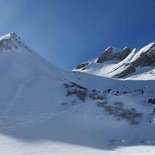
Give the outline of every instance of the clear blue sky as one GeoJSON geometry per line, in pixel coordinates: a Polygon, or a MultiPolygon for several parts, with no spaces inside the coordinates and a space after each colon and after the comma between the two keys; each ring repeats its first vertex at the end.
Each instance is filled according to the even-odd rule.
{"type": "Polygon", "coordinates": [[[25,42],[43,56],[56,65],[67,70],[71,69],[78,64],[83,61],[97,57],[109,45],[120,48],[127,46],[139,48],[155,40],[155,0],[6,0],[0,0],[0,35],[4,35],[5,33],[14,32],[18,34],[25,42]]]}

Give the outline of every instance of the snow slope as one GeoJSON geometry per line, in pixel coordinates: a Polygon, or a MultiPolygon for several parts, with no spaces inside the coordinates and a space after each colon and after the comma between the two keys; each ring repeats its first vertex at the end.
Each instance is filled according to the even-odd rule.
{"type": "Polygon", "coordinates": [[[14,34],[9,34],[1,38],[0,43],[1,41],[0,66],[0,74],[1,72],[0,80],[1,90],[0,88],[1,93],[0,97],[1,107],[0,112],[1,119],[1,123],[3,128],[14,122],[14,116],[17,122],[13,125],[19,124],[23,122],[24,117],[27,117],[27,123],[31,122],[31,117],[34,119],[35,116],[37,120],[37,114],[40,113],[40,117],[46,115],[48,116],[48,112],[47,114],[49,108],[53,109],[56,105],[50,103],[53,97],[60,91],[57,87],[61,82],[62,79],[64,79],[64,72],[52,65],[47,62],[26,46],[19,37],[14,34]],[[57,89],[57,91],[50,93],[49,89],[57,89]],[[44,110],[46,112],[44,115],[44,110]],[[13,119],[8,119],[11,117],[13,119]],[[36,113],[33,111],[36,110],[36,113]]]}
{"type": "MultiPolygon", "coordinates": [[[[15,34],[11,33],[0,38],[0,95],[0,154],[7,155],[23,155],[36,154],[45,155],[82,154],[112,155],[121,154],[149,154],[151,155],[155,153],[154,117],[153,112],[154,105],[147,101],[155,97],[154,80],[139,80],[135,81],[131,80],[119,80],[91,75],[86,73],[76,72],[66,72],[49,63],[29,47],[15,34]]],[[[129,55],[126,59],[130,59],[129,55]]]]}

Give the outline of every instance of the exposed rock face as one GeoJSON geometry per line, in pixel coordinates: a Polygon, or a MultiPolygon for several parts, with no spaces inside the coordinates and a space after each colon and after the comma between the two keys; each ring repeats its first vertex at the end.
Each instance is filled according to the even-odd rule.
{"type": "Polygon", "coordinates": [[[141,67],[155,65],[155,43],[150,47],[152,48],[150,48],[143,53],[141,53],[139,57],[134,61],[131,63],[132,65],[136,67],[140,66],[141,67]]]}
{"type": "MultiPolygon", "coordinates": [[[[143,52],[138,56],[137,57],[134,61],[129,64],[129,67],[124,70],[120,73],[114,76],[116,78],[123,78],[130,74],[135,72],[136,71],[136,67],[140,67],[151,66],[155,65],[155,43],[153,44],[152,45],[152,46],[145,51],[143,52]]],[[[126,50],[127,52],[126,54],[130,51],[126,50]]]]}
{"type": "Polygon", "coordinates": [[[131,51],[130,48],[126,47],[122,50],[116,52],[115,49],[111,48],[113,47],[108,47],[102,55],[98,58],[97,63],[102,63],[109,60],[114,60],[115,59],[120,61],[124,59],[128,56],[131,51]]]}
{"type": "Polygon", "coordinates": [[[9,36],[8,34],[8,37],[4,38],[1,39],[0,44],[0,52],[3,53],[1,52],[6,51],[18,48],[17,44],[17,40],[15,43],[14,41],[14,37],[13,39],[14,34],[13,36],[11,35],[9,36]]]}
{"type": "Polygon", "coordinates": [[[89,64],[87,63],[83,63],[78,65],[77,64],[76,69],[84,69],[85,66],[89,64]]]}
{"type": "Polygon", "coordinates": [[[126,47],[121,51],[120,56],[121,61],[122,60],[126,58],[130,53],[131,51],[129,47],[126,47]]]}
{"type": "Polygon", "coordinates": [[[113,48],[111,46],[109,47],[108,47],[102,55],[98,58],[97,63],[102,63],[106,61],[114,59],[118,59],[119,57],[119,53],[115,53],[113,48]]]}
{"type": "Polygon", "coordinates": [[[133,66],[129,66],[128,68],[124,70],[120,73],[115,75],[114,78],[123,78],[130,74],[135,72],[136,70],[133,66]]]}

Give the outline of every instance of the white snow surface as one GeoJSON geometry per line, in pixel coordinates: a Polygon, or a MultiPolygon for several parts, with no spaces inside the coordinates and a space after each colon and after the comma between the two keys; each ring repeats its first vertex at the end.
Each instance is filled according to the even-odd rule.
{"type": "MultiPolygon", "coordinates": [[[[79,72],[66,72],[49,63],[30,48],[15,34],[12,33],[0,38],[0,87],[0,155],[74,155],[131,155],[151,155],[155,154],[154,116],[151,114],[154,107],[152,104],[147,103],[149,98],[153,98],[155,94],[154,81],[150,79],[144,80],[118,80],[106,77],[101,77],[79,72]],[[93,100],[87,96],[87,98],[82,102],[76,95],[66,96],[67,88],[64,87],[64,84],[72,82],[86,88],[90,92],[94,89],[98,90],[102,94],[106,95],[103,101],[107,102],[109,106],[113,106],[117,103],[123,103],[123,108],[128,109],[134,108],[138,112],[144,114],[140,119],[140,123],[134,125],[129,123],[126,119],[117,120],[112,114],[108,113],[104,107],[97,106],[98,100],[93,100]],[[108,89],[112,89],[109,93],[103,94],[108,89]],[[143,90],[143,93],[138,90],[143,90]]],[[[131,59],[132,55],[130,53],[126,61],[131,59]]]]}

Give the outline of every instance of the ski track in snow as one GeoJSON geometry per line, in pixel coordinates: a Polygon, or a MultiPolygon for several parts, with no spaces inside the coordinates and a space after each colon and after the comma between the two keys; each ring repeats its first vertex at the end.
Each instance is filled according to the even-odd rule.
{"type": "Polygon", "coordinates": [[[17,86],[17,91],[15,93],[13,97],[9,103],[6,111],[4,112],[7,112],[3,115],[9,115],[9,111],[10,112],[13,105],[16,100],[21,97],[21,93],[24,88],[24,87],[27,83],[33,79],[33,76],[31,79],[25,80],[18,88],[17,86]]]}

